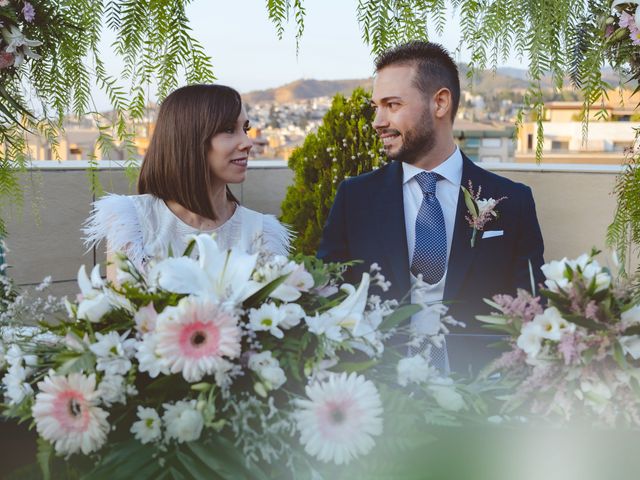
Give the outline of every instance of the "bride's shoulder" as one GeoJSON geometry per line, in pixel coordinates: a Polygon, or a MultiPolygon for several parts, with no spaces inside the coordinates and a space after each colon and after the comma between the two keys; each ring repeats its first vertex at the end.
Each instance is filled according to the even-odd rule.
{"type": "Polygon", "coordinates": [[[240,206],[244,228],[249,227],[261,233],[262,241],[262,248],[268,252],[277,255],[289,256],[289,254],[294,233],[289,226],[282,223],[273,215],[260,213],[242,206],[240,206]]]}
{"type": "Polygon", "coordinates": [[[157,209],[157,199],[151,195],[130,195],[108,194],[95,201],[92,205],[92,211],[82,228],[84,242],[87,247],[91,247],[105,239],[110,251],[125,251],[137,260],[141,260],[144,255],[144,226],[157,209]]]}

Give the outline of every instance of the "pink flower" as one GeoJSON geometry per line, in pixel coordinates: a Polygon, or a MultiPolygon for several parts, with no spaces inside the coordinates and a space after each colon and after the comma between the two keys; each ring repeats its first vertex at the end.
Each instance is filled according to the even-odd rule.
{"type": "Polygon", "coordinates": [[[71,373],[68,377],[62,376],[48,376],[37,385],[40,391],[36,396],[32,411],[38,433],[46,440],[54,444],[57,453],[69,455],[81,451],[85,455],[97,450],[105,443],[109,429],[107,419],[108,413],[100,408],[96,407],[97,399],[95,375],[86,376],[80,373],[71,373]]]}
{"type": "Polygon", "coordinates": [[[25,1],[24,4],[22,11],[23,16],[26,21],[30,23],[35,19],[35,12],[34,8],[31,3],[25,1]]]}
{"type": "Polygon", "coordinates": [[[0,70],[10,67],[14,64],[15,58],[14,54],[5,51],[1,51],[0,54],[0,70]]]}
{"type": "Polygon", "coordinates": [[[625,11],[623,11],[620,16],[619,22],[619,26],[623,28],[627,28],[632,29],[630,28],[636,27],[634,17],[625,11]]]}
{"type": "Polygon", "coordinates": [[[338,465],[346,464],[358,456],[368,453],[376,445],[373,437],[381,434],[383,429],[382,418],[382,404],[378,391],[372,382],[354,373],[349,374],[332,374],[327,381],[314,383],[306,387],[307,399],[298,399],[294,401],[297,407],[294,416],[301,435],[301,442],[305,447],[306,452],[325,462],[333,461],[338,465]]]}
{"type": "Polygon", "coordinates": [[[640,31],[636,26],[636,28],[632,30],[630,28],[630,37],[632,41],[632,44],[637,46],[640,45],[640,31]]]}
{"type": "Polygon", "coordinates": [[[234,358],[241,356],[241,332],[236,317],[221,309],[219,305],[202,298],[184,297],[176,307],[168,307],[157,317],[157,343],[156,352],[166,363],[172,373],[181,372],[187,382],[200,381],[204,375],[213,374],[223,362],[223,356],[234,358]]]}

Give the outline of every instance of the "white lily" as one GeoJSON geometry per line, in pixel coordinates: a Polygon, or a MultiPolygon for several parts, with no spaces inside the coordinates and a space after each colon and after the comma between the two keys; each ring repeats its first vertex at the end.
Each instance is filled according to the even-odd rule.
{"type": "Polygon", "coordinates": [[[41,41],[27,39],[17,26],[13,25],[8,28],[2,28],[1,32],[3,38],[7,44],[6,52],[15,54],[15,61],[14,66],[19,67],[24,61],[25,57],[37,60],[41,59],[41,56],[32,51],[30,47],[36,47],[42,45],[41,41]]]}
{"type": "Polygon", "coordinates": [[[357,329],[359,324],[364,319],[364,310],[366,306],[367,299],[370,280],[369,273],[362,273],[362,279],[357,290],[352,284],[344,284],[339,288],[343,291],[347,292],[348,296],[338,305],[332,308],[323,314],[324,317],[329,317],[335,320],[341,326],[348,329],[353,332],[357,329]]]}
{"type": "Polygon", "coordinates": [[[614,11],[615,10],[617,6],[625,4],[636,4],[636,7],[634,15],[634,17],[636,24],[640,26],[640,10],[637,6],[638,5],[640,5],[640,0],[614,0],[612,3],[612,11],[614,11]]]}
{"type": "Polygon", "coordinates": [[[192,236],[198,246],[199,256],[197,261],[188,257],[170,258],[161,261],[152,268],[149,277],[150,283],[170,292],[206,297],[219,302],[230,302],[234,304],[240,303],[251,295],[255,291],[250,288],[249,281],[256,264],[258,254],[248,254],[239,249],[222,250],[211,236],[204,234],[192,236]]]}
{"type": "Polygon", "coordinates": [[[78,319],[83,319],[88,320],[93,323],[97,322],[113,308],[113,306],[108,295],[102,290],[103,284],[102,280],[100,276],[99,265],[96,265],[91,271],[91,281],[86,272],[85,266],[83,264],[78,271],[77,280],[82,296],[78,306],[77,315],[78,319]]]}

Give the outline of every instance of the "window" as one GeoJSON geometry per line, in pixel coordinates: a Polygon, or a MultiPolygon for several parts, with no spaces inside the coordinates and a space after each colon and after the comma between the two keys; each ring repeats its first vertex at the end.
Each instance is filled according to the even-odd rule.
{"type": "Polygon", "coordinates": [[[483,139],[482,140],[482,146],[488,148],[497,148],[501,147],[503,141],[499,138],[485,138],[483,139]]]}
{"type": "Polygon", "coordinates": [[[551,143],[551,149],[555,151],[559,150],[563,150],[565,151],[569,150],[569,141],[565,141],[553,140],[551,143]]]}
{"type": "Polygon", "coordinates": [[[480,139],[478,138],[467,138],[465,143],[465,147],[470,148],[476,148],[480,146],[480,139]]]}
{"type": "Polygon", "coordinates": [[[497,163],[502,162],[502,158],[498,156],[482,156],[481,158],[481,162],[486,162],[497,163]]]}

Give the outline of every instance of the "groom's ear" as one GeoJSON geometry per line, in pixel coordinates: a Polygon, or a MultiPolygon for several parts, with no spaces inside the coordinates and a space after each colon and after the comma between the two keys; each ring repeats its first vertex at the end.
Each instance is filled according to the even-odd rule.
{"type": "Polygon", "coordinates": [[[446,88],[442,88],[435,92],[432,98],[433,100],[433,107],[434,117],[439,120],[451,117],[452,95],[450,90],[446,88]]]}

